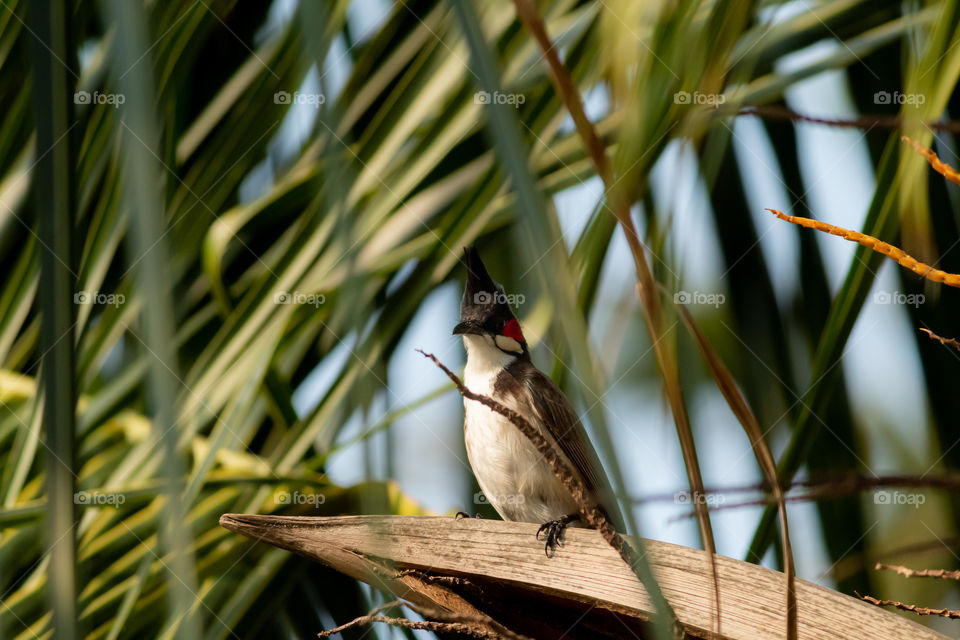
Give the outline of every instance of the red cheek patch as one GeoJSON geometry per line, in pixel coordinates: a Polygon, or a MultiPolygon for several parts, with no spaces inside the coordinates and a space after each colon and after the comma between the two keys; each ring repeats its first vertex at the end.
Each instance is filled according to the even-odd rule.
{"type": "Polygon", "coordinates": [[[501,334],[506,337],[511,338],[521,343],[525,341],[518,321],[516,318],[511,318],[504,327],[501,334]]]}

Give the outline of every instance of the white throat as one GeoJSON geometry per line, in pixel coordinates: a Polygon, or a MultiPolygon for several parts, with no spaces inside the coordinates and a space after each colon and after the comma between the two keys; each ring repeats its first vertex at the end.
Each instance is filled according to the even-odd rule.
{"type": "Polygon", "coordinates": [[[463,336],[464,345],[467,352],[467,360],[464,375],[464,381],[468,388],[479,393],[486,392],[471,387],[471,381],[485,389],[492,388],[492,384],[496,376],[507,366],[516,360],[516,356],[506,353],[497,347],[492,336],[486,335],[477,335],[469,334],[463,336]]]}
{"type": "MultiPolygon", "coordinates": [[[[510,420],[475,401],[464,398],[465,419],[464,432],[468,459],[484,495],[505,520],[543,523],[577,511],[577,505],[529,440],[510,420]]],[[[497,347],[492,336],[464,335],[463,340],[468,354],[463,383],[473,392],[492,397],[528,418],[531,423],[539,423],[535,411],[523,394],[507,393],[496,396],[495,388],[498,377],[519,356],[508,353],[497,347]]]]}

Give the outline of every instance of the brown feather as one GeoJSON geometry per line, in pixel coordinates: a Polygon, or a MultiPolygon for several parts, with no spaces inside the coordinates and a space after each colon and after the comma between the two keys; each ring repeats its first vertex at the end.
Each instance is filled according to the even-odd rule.
{"type": "Polygon", "coordinates": [[[531,407],[539,425],[543,426],[547,435],[567,459],[575,471],[579,473],[586,486],[607,516],[620,532],[625,532],[626,528],[613,491],[599,459],[578,416],[563,393],[549,377],[534,366],[528,358],[520,358],[507,366],[496,382],[496,392],[513,396],[520,406],[531,407]]]}

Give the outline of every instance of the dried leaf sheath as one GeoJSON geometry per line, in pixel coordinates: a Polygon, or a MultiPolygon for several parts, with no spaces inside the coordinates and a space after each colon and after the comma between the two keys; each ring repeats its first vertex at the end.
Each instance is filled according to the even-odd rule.
{"type": "Polygon", "coordinates": [[[787,215],[776,209],[766,209],[779,218],[788,222],[841,237],[860,244],[892,259],[902,266],[932,281],[960,288],[960,274],[952,274],[923,263],[917,260],[899,248],[868,235],[808,218],[787,215]]]}
{"type": "Polygon", "coordinates": [[[949,165],[941,161],[935,152],[922,146],[906,136],[902,136],[901,140],[906,142],[912,146],[916,151],[925,157],[933,169],[944,176],[945,178],[954,183],[960,185],[960,174],[949,165]]]}

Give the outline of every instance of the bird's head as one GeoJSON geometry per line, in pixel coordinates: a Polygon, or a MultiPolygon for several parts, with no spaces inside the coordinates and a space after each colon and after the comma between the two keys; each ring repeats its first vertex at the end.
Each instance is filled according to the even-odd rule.
{"type": "Polygon", "coordinates": [[[468,351],[474,349],[494,349],[511,356],[522,356],[527,354],[527,345],[518,321],[511,310],[502,286],[491,279],[474,246],[465,250],[465,258],[467,269],[467,280],[460,313],[460,322],[453,330],[453,335],[463,335],[468,351]]]}

